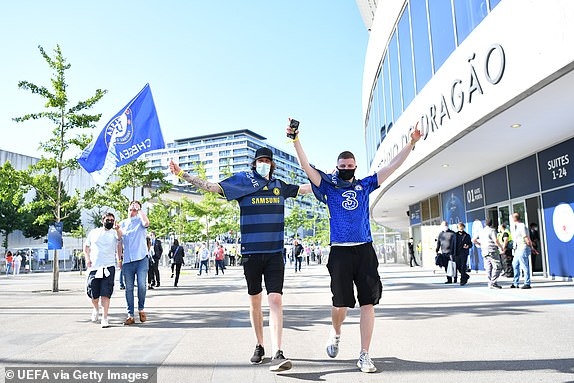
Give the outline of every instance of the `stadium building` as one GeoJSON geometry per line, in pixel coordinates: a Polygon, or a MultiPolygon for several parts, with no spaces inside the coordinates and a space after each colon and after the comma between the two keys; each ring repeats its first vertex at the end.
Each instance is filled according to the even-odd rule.
{"type": "MultiPolygon", "coordinates": [[[[439,222],[446,220],[454,230],[456,222],[465,222],[468,233],[475,234],[487,218],[508,223],[511,213],[518,212],[526,224],[537,223],[541,237],[541,255],[532,260],[534,272],[558,279],[571,280],[574,270],[574,121],[571,113],[574,84],[574,29],[571,24],[574,17],[574,2],[565,0],[356,0],[370,35],[365,60],[362,93],[365,143],[371,172],[388,163],[409,140],[409,134],[415,126],[422,130],[423,137],[402,167],[387,180],[371,195],[371,214],[378,223],[394,229],[422,244],[422,262],[427,267],[433,267],[439,222]]],[[[471,256],[471,267],[482,268],[481,256],[471,256]]]]}

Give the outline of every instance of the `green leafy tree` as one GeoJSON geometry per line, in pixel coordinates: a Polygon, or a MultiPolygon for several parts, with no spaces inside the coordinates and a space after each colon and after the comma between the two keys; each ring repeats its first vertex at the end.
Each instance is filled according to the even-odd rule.
{"type": "Polygon", "coordinates": [[[196,207],[194,202],[185,197],[177,201],[172,201],[172,212],[171,221],[172,223],[170,232],[180,239],[180,243],[191,241],[194,242],[206,240],[206,236],[204,233],[203,226],[196,215],[196,207]]]}
{"type": "MultiPolygon", "coordinates": [[[[50,219],[56,222],[61,222],[65,214],[72,214],[71,209],[66,213],[66,205],[70,207],[75,206],[80,198],[77,192],[69,201],[63,201],[63,188],[65,176],[79,167],[74,155],[84,149],[91,140],[91,135],[79,132],[84,129],[91,129],[101,119],[101,114],[88,114],[84,112],[92,107],[106,94],[105,90],[97,89],[94,95],[86,100],[71,104],[68,95],[66,79],[66,71],[71,67],[63,56],[58,44],[51,58],[40,45],[38,49],[53,73],[51,80],[51,89],[25,81],[19,81],[18,87],[44,99],[45,110],[40,112],[27,114],[13,119],[20,123],[31,121],[46,121],[45,123],[52,126],[52,137],[40,144],[40,149],[43,153],[39,161],[29,169],[29,177],[30,185],[38,194],[49,199],[41,203],[49,207],[52,215],[50,219]],[[51,181],[50,177],[55,177],[56,182],[51,181]]],[[[54,254],[52,288],[53,292],[59,292],[59,270],[58,253],[56,250],[54,254]]],[[[32,203],[31,209],[40,204],[32,203]]],[[[47,216],[43,215],[41,219],[47,221],[47,216]]]]}
{"type": "Polygon", "coordinates": [[[170,232],[172,228],[172,219],[170,215],[171,208],[171,204],[163,201],[160,198],[157,203],[154,204],[148,213],[148,216],[150,220],[150,230],[155,232],[156,236],[159,238],[163,238],[167,236],[170,232]]]}
{"type": "MultiPolygon", "coordinates": [[[[49,175],[46,177],[40,176],[32,177],[27,182],[34,186],[36,194],[33,200],[24,206],[24,208],[28,214],[24,214],[22,230],[24,236],[30,238],[38,239],[46,236],[48,232],[49,226],[54,220],[54,216],[55,212],[53,202],[55,196],[49,193],[58,190],[54,185],[51,188],[43,184],[45,182],[54,184],[56,181],[55,177],[49,175]]],[[[57,222],[63,222],[63,232],[71,232],[76,229],[81,225],[81,214],[78,208],[78,200],[67,195],[62,187],[60,202],[60,220],[57,222]]]]}
{"type": "Polygon", "coordinates": [[[289,214],[285,218],[285,227],[287,235],[297,238],[301,229],[307,226],[306,221],[308,221],[308,216],[306,211],[302,208],[300,204],[293,204],[289,214]]]}
{"type": "Polygon", "coordinates": [[[15,231],[21,229],[23,222],[23,214],[19,213],[19,209],[24,203],[24,193],[25,189],[21,187],[21,179],[18,172],[14,169],[10,162],[5,162],[0,168],[0,232],[3,237],[2,244],[5,249],[9,248],[8,236],[15,231]]]}
{"type": "MultiPolygon", "coordinates": [[[[181,233],[183,240],[198,241],[205,241],[209,244],[211,240],[219,236],[225,235],[229,235],[230,232],[236,234],[239,228],[239,207],[235,201],[227,201],[217,194],[201,190],[197,191],[203,195],[201,202],[189,201],[185,199],[181,201],[181,205],[178,211],[178,216],[173,218],[178,224],[175,231],[181,233]]],[[[205,166],[201,163],[195,163],[195,172],[199,178],[206,179],[205,166]]],[[[230,167],[227,165],[222,167],[221,172],[227,177],[231,175],[230,167]]]]}
{"type": "Polygon", "coordinates": [[[117,219],[123,219],[127,217],[127,210],[129,202],[136,199],[136,191],[145,187],[149,190],[149,194],[141,198],[141,204],[156,199],[163,194],[167,193],[173,186],[166,178],[164,173],[160,171],[155,171],[146,167],[147,161],[139,159],[122,166],[115,170],[116,179],[101,186],[96,186],[87,191],[84,195],[84,207],[88,209],[107,207],[116,211],[118,215],[117,219]],[[156,187],[152,188],[153,183],[156,187]],[[124,193],[127,189],[128,193],[124,193]]]}

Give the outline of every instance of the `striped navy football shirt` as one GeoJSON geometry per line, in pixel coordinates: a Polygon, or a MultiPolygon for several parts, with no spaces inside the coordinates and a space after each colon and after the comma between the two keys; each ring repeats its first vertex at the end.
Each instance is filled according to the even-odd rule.
{"type": "Polygon", "coordinates": [[[235,199],[239,202],[240,212],[241,250],[242,254],[273,253],[282,253],[284,245],[284,205],[285,199],[298,196],[299,185],[288,184],[278,179],[268,180],[258,177],[257,181],[262,183],[262,187],[247,194],[233,198],[225,192],[244,182],[241,177],[252,176],[257,173],[241,172],[219,183],[227,200],[235,199]]]}

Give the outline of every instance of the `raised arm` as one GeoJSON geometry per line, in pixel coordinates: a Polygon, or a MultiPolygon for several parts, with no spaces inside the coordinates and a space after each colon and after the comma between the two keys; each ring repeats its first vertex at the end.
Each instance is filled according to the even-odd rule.
{"type": "Polygon", "coordinates": [[[421,137],[421,132],[418,128],[418,122],[410,136],[411,138],[409,142],[391,161],[391,162],[377,171],[377,177],[379,185],[385,181],[394,171],[400,167],[414,148],[416,143],[421,137]]]}
{"type": "MultiPolygon", "coordinates": [[[[307,175],[309,179],[315,186],[319,186],[321,181],[321,177],[319,172],[314,168],[310,164],[305,153],[301,144],[300,137],[298,131],[294,131],[288,126],[286,130],[286,134],[297,134],[293,140],[293,142],[299,163],[307,175]]],[[[291,121],[291,118],[288,120],[291,121]]]]}
{"type": "Polygon", "coordinates": [[[191,175],[184,171],[172,160],[170,160],[169,166],[171,173],[181,178],[200,189],[207,191],[221,194],[222,190],[219,184],[210,182],[202,179],[196,176],[191,175]]]}

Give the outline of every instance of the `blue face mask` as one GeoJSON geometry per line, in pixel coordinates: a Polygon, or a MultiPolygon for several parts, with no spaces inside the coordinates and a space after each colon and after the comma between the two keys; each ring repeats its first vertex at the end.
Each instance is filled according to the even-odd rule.
{"type": "Polygon", "coordinates": [[[271,165],[267,163],[261,162],[260,162],[256,164],[256,169],[257,173],[263,177],[267,177],[269,174],[271,167],[271,165]]]}

